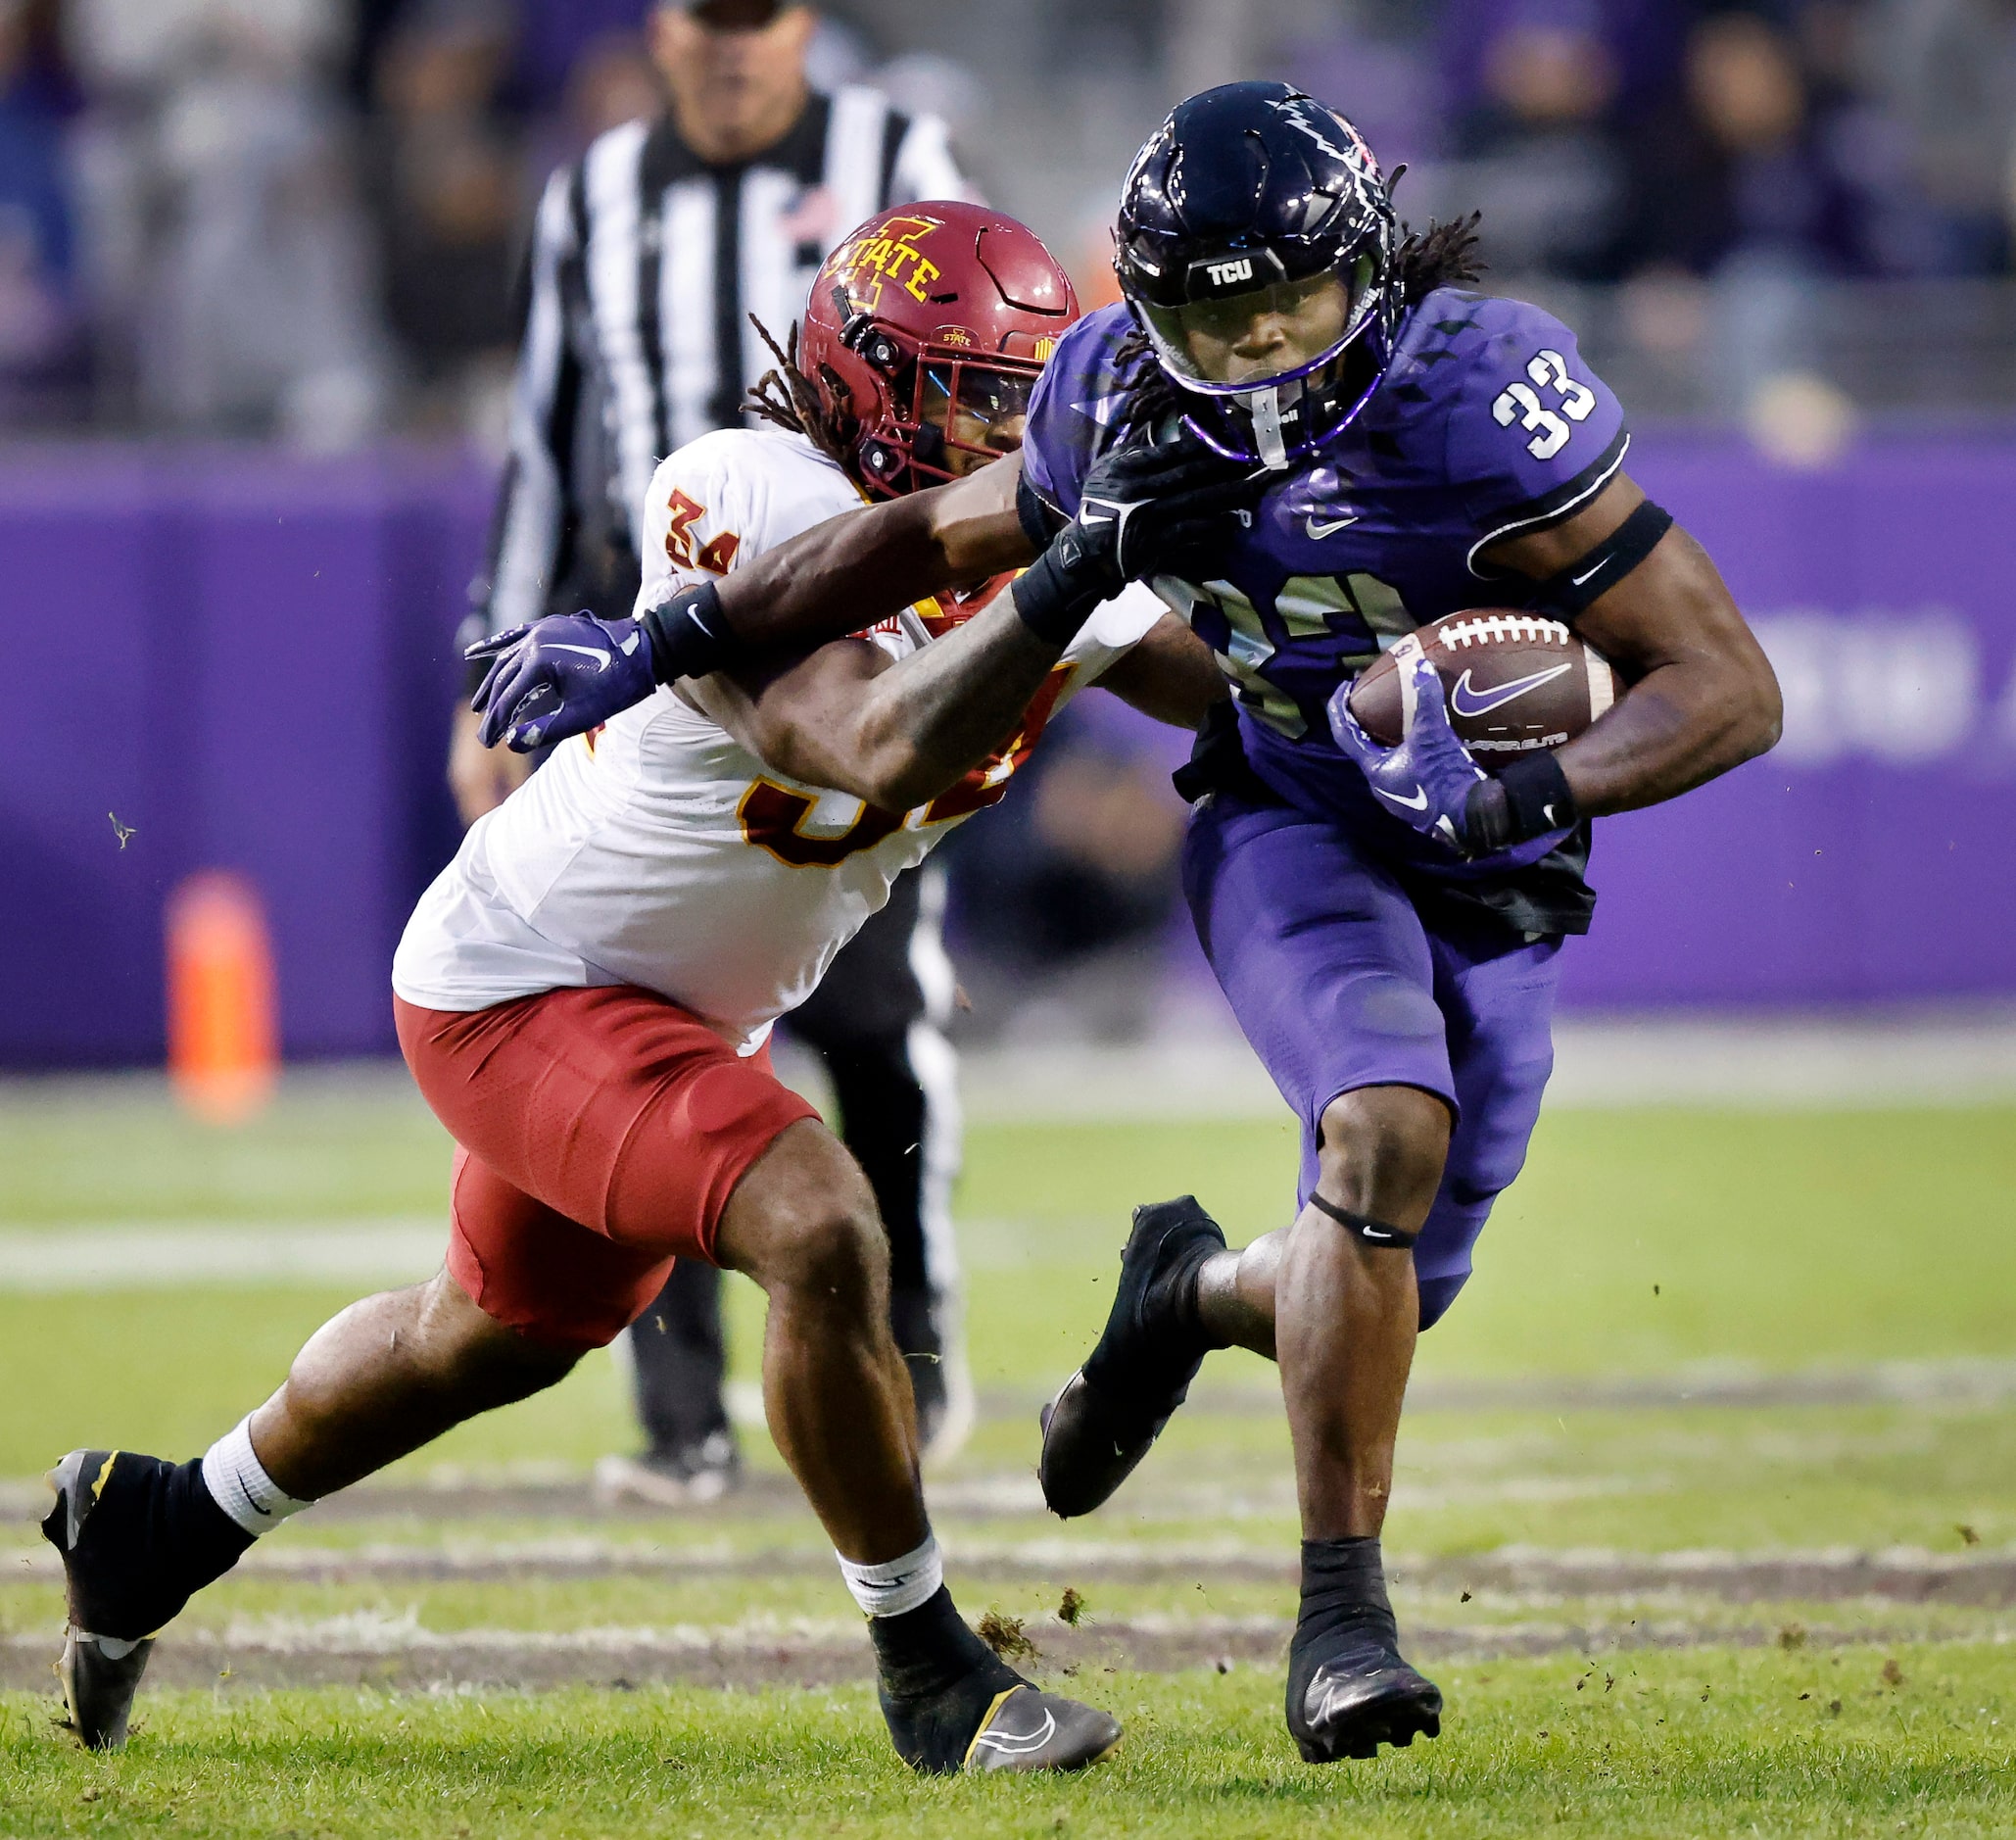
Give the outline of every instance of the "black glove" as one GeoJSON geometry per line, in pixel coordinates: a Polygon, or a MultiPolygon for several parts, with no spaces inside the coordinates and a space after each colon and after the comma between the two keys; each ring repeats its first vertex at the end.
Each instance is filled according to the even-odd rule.
{"type": "Polygon", "coordinates": [[[1133,444],[1112,448],[1091,466],[1082,485],[1078,515],[1059,531],[1042,557],[1014,584],[1017,612],[1037,636],[1060,646],[1069,644],[1095,606],[1118,594],[1128,582],[1153,575],[1198,573],[1198,563],[1216,556],[1250,516],[1268,483],[1267,470],[1229,461],[1181,432],[1168,445],[1133,444]]]}

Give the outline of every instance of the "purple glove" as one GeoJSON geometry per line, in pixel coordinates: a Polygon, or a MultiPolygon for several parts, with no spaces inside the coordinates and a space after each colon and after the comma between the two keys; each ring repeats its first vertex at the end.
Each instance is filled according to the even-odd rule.
{"type": "Polygon", "coordinates": [[[1358,763],[1379,803],[1416,831],[1437,838],[1462,855],[1471,853],[1471,794],[1489,781],[1450,727],[1440,675],[1416,645],[1400,666],[1410,677],[1403,741],[1388,749],[1373,740],[1348,708],[1349,682],[1338,689],[1327,703],[1330,725],[1338,746],[1358,763]]]}
{"type": "Polygon", "coordinates": [[[585,612],[552,616],[497,634],[465,650],[465,658],[494,660],[470,705],[485,716],[479,734],[486,748],[504,740],[513,751],[526,752],[589,731],[651,695],[655,689],[651,649],[643,626],[634,620],[605,620],[585,612]]]}

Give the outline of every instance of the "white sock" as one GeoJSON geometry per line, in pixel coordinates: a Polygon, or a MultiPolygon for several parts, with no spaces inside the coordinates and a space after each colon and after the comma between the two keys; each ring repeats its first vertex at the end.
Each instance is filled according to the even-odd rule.
{"type": "Polygon", "coordinates": [[[929,1535],[917,1549],[895,1560],[870,1565],[857,1564],[837,1553],[841,1574],[861,1610],[870,1618],[888,1618],[901,1615],[922,1606],[941,1588],[943,1579],[942,1557],[935,1535],[929,1535]]]}
{"type": "Polygon", "coordinates": [[[202,1477],[214,1500],[228,1518],[255,1538],[270,1531],[290,1516],[312,1504],[292,1498],[277,1487],[260,1462],[251,1443],[249,1416],[211,1447],[203,1459],[202,1477]]]}

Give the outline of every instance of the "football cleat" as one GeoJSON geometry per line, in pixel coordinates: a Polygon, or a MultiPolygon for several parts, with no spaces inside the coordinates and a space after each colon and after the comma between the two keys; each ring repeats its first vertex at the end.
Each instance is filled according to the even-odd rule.
{"type": "Polygon", "coordinates": [[[187,1599],[152,1589],[147,1574],[155,1568],[127,1566],[125,1547],[149,1544],[155,1485],[174,1469],[161,1460],[124,1452],[81,1450],[68,1454],[45,1478],[58,1498],[40,1528],[64,1557],[69,1625],[58,1671],[72,1728],[85,1748],[117,1751],[126,1742],[131,1706],[153,1648],[153,1632],[174,1615],[187,1599]]]}
{"type": "Polygon", "coordinates": [[[151,1456],[102,1449],[72,1451],[46,1477],[57,1498],[40,1529],[64,1557],[69,1627],[59,1671],[73,1729],[90,1749],[116,1750],[125,1743],[130,1712],[157,1631],[182,1610],[190,1595],[233,1567],[252,1539],[216,1506],[203,1478],[201,1458],[176,1466],[151,1456]]]}
{"type": "Polygon", "coordinates": [[[1046,1504],[1063,1519],[1085,1515],[1104,1503],[1141,1461],[1185,1395],[1211,1344],[1179,1302],[1202,1261],[1225,1247],[1224,1233],[1191,1196],[1136,1208],[1108,1323],[1091,1356],[1041,1414],[1042,1442],[1038,1473],[1046,1504]]]}
{"type": "Polygon", "coordinates": [[[89,1634],[72,1627],[67,1629],[63,1652],[57,1670],[71,1726],[84,1748],[96,1751],[120,1751],[127,1743],[131,1709],[155,1642],[153,1637],[125,1640],[89,1634]]]}
{"type": "Polygon", "coordinates": [[[1066,1771],[1086,1767],[1114,1750],[1123,1728],[1109,1713],[1036,1688],[1011,1669],[960,1620],[948,1591],[941,1586],[926,1604],[891,1618],[871,1620],[870,1632],[877,1659],[878,1698],[897,1756],[921,1775],[951,1775],[965,1770],[1066,1771]]]}
{"type": "Polygon", "coordinates": [[[1407,1749],[1416,1736],[1439,1736],[1442,1697],[1438,1689],[1401,1657],[1395,1645],[1374,1631],[1360,1628],[1322,1658],[1291,1656],[1287,1694],[1287,1725],[1305,1763],[1374,1758],[1381,1743],[1407,1749]]]}
{"type": "Polygon", "coordinates": [[[599,1503],[610,1506],[633,1502],[660,1508],[678,1509],[709,1505],[742,1484],[743,1475],[741,1452],[732,1430],[718,1429],[692,1443],[635,1457],[611,1453],[599,1460],[594,1469],[594,1492],[599,1503]]]}
{"type": "Polygon", "coordinates": [[[1025,1682],[1006,1689],[996,1697],[966,1751],[963,1767],[966,1770],[1073,1771],[1099,1762],[1117,1750],[1124,1732],[1119,1720],[1103,1710],[1044,1691],[1025,1682]]]}

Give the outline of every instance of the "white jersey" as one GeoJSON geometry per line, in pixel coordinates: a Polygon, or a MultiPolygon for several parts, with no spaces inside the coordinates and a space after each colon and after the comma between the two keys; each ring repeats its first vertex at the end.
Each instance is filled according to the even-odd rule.
{"type": "MultiPolygon", "coordinates": [[[[1136,589],[1096,610],[1033,701],[1024,729],[989,762],[929,805],[898,815],[779,773],[667,687],[595,732],[560,744],[542,770],[470,829],[456,857],[421,898],[394,957],[393,988],[410,1004],[467,1012],[551,989],[634,984],[688,1008],[747,1054],[761,1045],[773,1022],[808,997],[836,954],[888,896],[890,887],[963,818],[996,800],[1053,711],[1145,636],[1163,610],[1151,594],[1136,589]]],[[[655,605],[675,588],[730,572],[738,563],[865,501],[841,469],[799,435],[733,430],[704,435],[659,465],[648,492],[642,605],[655,605]]],[[[949,609],[930,601],[882,623],[870,636],[897,659],[930,643],[984,603],[984,594],[949,609]]]]}

